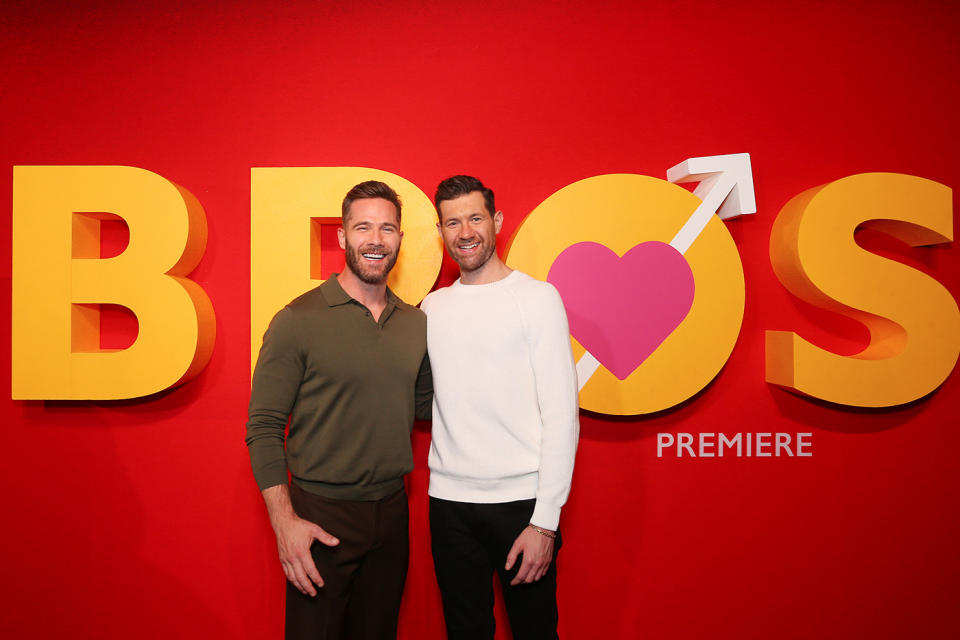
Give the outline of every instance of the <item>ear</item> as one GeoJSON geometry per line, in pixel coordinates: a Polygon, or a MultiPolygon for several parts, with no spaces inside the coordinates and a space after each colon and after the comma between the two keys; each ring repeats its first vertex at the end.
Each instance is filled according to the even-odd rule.
{"type": "Polygon", "coordinates": [[[497,211],[493,217],[495,225],[495,234],[499,234],[502,226],[503,220],[503,216],[502,211],[497,211]]]}
{"type": "Polygon", "coordinates": [[[345,249],[345,236],[344,231],[342,226],[338,228],[337,232],[339,245],[341,249],[345,249]]]}

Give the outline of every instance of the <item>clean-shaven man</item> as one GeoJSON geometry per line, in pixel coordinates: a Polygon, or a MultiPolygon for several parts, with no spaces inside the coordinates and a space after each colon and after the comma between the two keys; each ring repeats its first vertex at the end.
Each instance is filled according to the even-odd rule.
{"type": "Polygon", "coordinates": [[[421,306],[428,316],[428,347],[435,388],[429,485],[432,549],[449,639],[493,639],[494,633],[492,574],[498,574],[514,639],[557,638],[556,555],[560,545],[558,522],[569,492],[579,431],[576,376],[565,310],[555,287],[508,268],[497,256],[495,243],[504,217],[495,207],[493,192],[472,176],[454,176],[440,183],[435,196],[440,231],[447,251],[460,267],[460,278],[451,286],[428,294],[421,306]]]}
{"type": "Polygon", "coordinates": [[[396,639],[397,620],[408,564],[408,512],[403,476],[413,468],[410,434],[414,416],[429,418],[432,387],[426,349],[426,318],[420,310],[401,301],[386,286],[387,275],[395,263],[401,243],[401,203],[395,192],[383,182],[369,181],[353,186],[343,201],[339,243],[345,251],[346,265],[344,271],[291,302],[274,317],[265,335],[253,378],[246,437],[256,481],[263,495],[287,580],[286,638],[373,640],[396,639]]]}

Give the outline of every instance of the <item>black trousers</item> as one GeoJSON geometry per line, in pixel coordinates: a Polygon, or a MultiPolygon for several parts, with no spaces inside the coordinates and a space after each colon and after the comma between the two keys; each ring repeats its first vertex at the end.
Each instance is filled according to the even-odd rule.
{"type": "Polygon", "coordinates": [[[310,551],[325,584],[314,598],[303,594],[288,581],[286,591],[286,639],[291,640],[396,640],[399,611],[409,559],[408,509],[407,496],[403,489],[380,501],[349,501],[324,498],[291,485],[291,500],[295,511],[300,517],[316,523],[340,540],[340,544],[332,548],[315,541],[310,551]]]}
{"type": "Polygon", "coordinates": [[[499,578],[514,640],[552,640],[557,638],[556,559],[561,543],[559,532],[555,544],[553,562],[544,577],[533,583],[513,586],[509,584],[521,565],[522,556],[509,572],[504,569],[507,555],[517,537],[529,523],[535,504],[533,499],[506,503],[484,504],[453,502],[430,497],[430,523],[434,564],[441,594],[448,638],[452,640],[493,640],[495,631],[493,577],[494,571],[499,578]]]}

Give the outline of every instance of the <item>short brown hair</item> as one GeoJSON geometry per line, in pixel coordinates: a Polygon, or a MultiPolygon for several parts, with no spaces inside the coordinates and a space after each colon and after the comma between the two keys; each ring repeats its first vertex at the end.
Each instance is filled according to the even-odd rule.
{"type": "Polygon", "coordinates": [[[476,177],[465,175],[456,175],[443,180],[437,188],[434,201],[439,217],[439,206],[442,201],[455,199],[476,191],[482,194],[488,213],[493,217],[496,212],[493,191],[487,187],[476,177]]]}
{"type": "Polygon", "coordinates": [[[382,182],[374,180],[369,180],[356,185],[348,191],[342,203],[342,220],[345,224],[349,216],[350,207],[355,200],[365,199],[380,198],[387,200],[395,206],[398,220],[398,222],[401,218],[401,211],[402,207],[400,199],[396,192],[389,186],[382,182]]]}

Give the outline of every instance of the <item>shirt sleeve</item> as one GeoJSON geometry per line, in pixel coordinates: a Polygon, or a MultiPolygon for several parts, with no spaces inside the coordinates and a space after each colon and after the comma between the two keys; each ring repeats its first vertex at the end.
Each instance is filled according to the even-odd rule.
{"type": "Polygon", "coordinates": [[[285,451],[285,432],[289,416],[294,405],[304,375],[304,359],[296,333],[292,309],[286,307],[275,316],[267,329],[254,371],[246,431],[246,441],[256,482],[261,490],[277,485],[287,483],[287,465],[285,451]]]}
{"type": "Polygon", "coordinates": [[[575,364],[573,358],[567,318],[562,301],[554,286],[546,284],[542,295],[536,296],[537,309],[530,313],[529,340],[542,426],[539,477],[535,508],[531,520],[533,524],[551,530],[557,530],[561,510],[569,494],[579,433],[579,405],[575,364]]]}
{"type": "MultiPolygon", "coordinates": [[[[416,418],[420,420],[432,420],[432,410],[434,391],[433,385],[432,370],[429,358],[429,353],[425,353],[417,379],[415,391],[415,403],[416,418]]],[[[427,316],[432,295],[432,291],[420,302],[420,308],[427,316]]]]}
{"type": "Polygon", "coordinates": [[[429,355],[425,352],[417,377],[415,389],[415,415],[418,420],[432,420],[433,390],[433,385],[432,372],[430,364],[429,355]]]}

